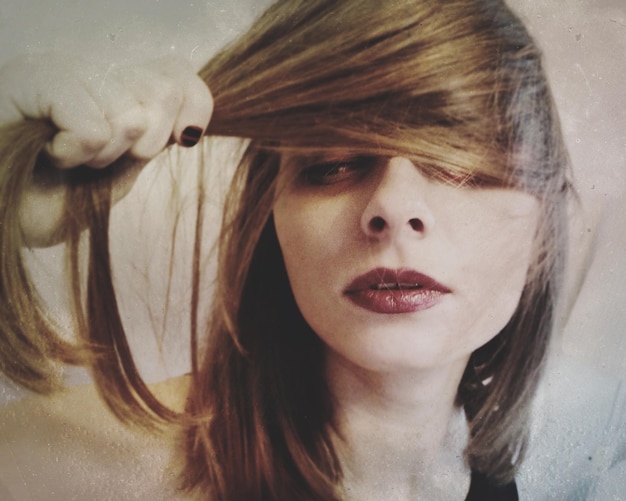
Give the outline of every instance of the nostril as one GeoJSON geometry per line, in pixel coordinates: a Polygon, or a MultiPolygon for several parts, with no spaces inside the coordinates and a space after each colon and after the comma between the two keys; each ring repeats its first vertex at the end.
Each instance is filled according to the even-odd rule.
{"type": "Polygon", "coordinates": [[[378,216],[374,216],[370,221],[369,225],[371,230],[378,232],[382,231],[385,228],[386,224],[385,220],[382,217],[378,216]]]}
{"type": "Polygon", "coordinates": [[[422,232],[424,229],[424,225],[422,221],[417,218],[413,218],[409,220],[410,227],[411,226],[414,231],[422,232]]]}

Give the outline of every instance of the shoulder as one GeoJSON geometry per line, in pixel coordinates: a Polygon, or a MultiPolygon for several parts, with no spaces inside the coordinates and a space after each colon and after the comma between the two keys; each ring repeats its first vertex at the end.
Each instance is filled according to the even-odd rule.
{"type": "Polygon", "coordinates": [[[620,493],[626,486],[625,466],[626,458],[626,389],[623,381],[600,373],[566,357],[560,357],[549,366],[540,387],[532,413],[531,440],[527,457],[518,476],[518,486],[521,499],[587,499],[604,489],[621,488],[620,493]]]}
{"type": "MultiPolygon", "coordinates": [[[[173,430],[158,434],[127,427],[118,422],[103,405],[92,385],[73,387],[53,397],[31,396],[0,406],[0,499],[150,499],[154,501],[182,498],[174,487],[175,481],[172,464],[176,436],[173,430]]],[[[186,392],[187,381],[183,377],[154,385],[155,394],[173,407],[179,407],[186,392]]]]}

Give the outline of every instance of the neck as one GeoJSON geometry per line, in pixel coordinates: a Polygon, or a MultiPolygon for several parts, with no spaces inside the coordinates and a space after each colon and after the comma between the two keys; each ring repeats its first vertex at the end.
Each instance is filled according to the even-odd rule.
{"type": "MultiPolygon", "coordinates": [[[[345,482],[353,493],[346,498],[375,499],[380,493],[387,492],[381,499],[389,499],[389,492],[403,493],[397,499],[409,498],[419,494],[433,494],[438,479],[444,477],[449,481],[452,474],[460,486],[460,499],[469,482],[469,475],[463,457],[467,431],[464,415],[454,404],[459,383],[467,360],[460,360],[445,367],[393,372],[375,372],[356,367],[332,352],[327,357],[327,378],[335,403],[336,428],[339,436],[337,447],[341,458],[345,482]]],[[[450,482],[442,487],[449,493],[450,482]]]]}

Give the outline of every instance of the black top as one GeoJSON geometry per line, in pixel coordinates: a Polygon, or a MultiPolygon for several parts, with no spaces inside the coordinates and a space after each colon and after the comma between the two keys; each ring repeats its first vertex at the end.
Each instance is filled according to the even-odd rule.
{"type": "Polygon", "coordinates": [[[496,484],[484,474],[478,472],[472,471],[471,478],[470,488],[465,501],[518,501],[518,494],[516,485],[514,480],[505,485],[500,485],[496,484]]]}

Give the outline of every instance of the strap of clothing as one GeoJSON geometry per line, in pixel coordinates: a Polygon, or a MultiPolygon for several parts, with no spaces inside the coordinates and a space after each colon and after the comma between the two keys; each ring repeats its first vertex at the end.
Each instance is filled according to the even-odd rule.
{"type": "Polygon", "coordinates": [[[479,472],[472,471],[471,476],[470,488],[465,501],[519,501],[515,479],[506,485],[499,485],[493,482],[490,478],[479,472]]]}

